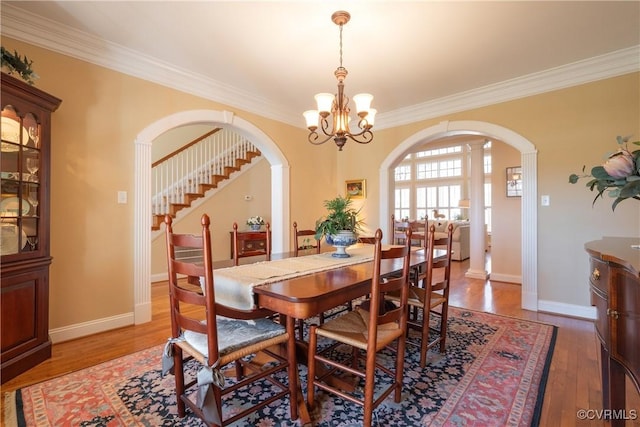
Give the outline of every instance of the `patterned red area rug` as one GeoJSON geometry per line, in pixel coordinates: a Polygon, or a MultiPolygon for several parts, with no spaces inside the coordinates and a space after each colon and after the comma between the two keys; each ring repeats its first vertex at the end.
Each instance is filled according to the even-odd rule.
{"type": "MultiPolygon", "coordinates": [[[[499,316],[451,307],[446,353],[429,352],[427,368],[419,369],[419,353],[410,345],[406,356],[403,401],[397,405],[390,396],[375,412],[374,420],[377,425],[412,426],[537,426],[556,335],[556,327],[540,323],[499,316]]],[[[3,395],[7,426],[198,426],[205,425],[190,413],[183,420],[176,416],[173,376],[162,377],[160,359],[162,348],[156,347],[3,395]]],[[[315,426],[346,426],[359,425],[362,418],[362,408],[318,391],[316,410],[311,414],[315,426]]],[[[289,419],[288,400],[281,400],[235,424],[257,426],[292,426],[300,424],[289,419]]],[[[266,389],[239,390],[227,403],[226,412],[266,393],[266,389]]],[[[306,385],[306,369],[301,367],[301,381],[306,385]]]]}

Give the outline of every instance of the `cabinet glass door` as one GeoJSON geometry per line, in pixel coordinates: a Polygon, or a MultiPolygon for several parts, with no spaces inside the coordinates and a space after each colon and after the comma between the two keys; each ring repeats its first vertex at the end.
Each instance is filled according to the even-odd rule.
{"type": "Polygon", "coordinates": [[[1,111],[0,133],[1,139],[0,154],[0,223],[1,227],[0,242],[0,248],[1,256],[33,251],[38,249],[39,220],[40,188],[39,172],[41,167],[40,136],[40,127],[34,115],[29,112],[20,118],[12,106],[7,106],[1,111]]]}

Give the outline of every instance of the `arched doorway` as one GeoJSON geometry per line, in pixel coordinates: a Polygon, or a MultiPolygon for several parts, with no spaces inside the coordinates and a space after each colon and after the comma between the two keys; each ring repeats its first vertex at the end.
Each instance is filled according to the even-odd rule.
{"type": "MultiPolygon", "coordinates": [[[[445,137],[462,135],[479,136],[498,139],[520,151],[523,180],[522,211],[521,223],[522,237],[521,257],[522,273],[522,308],[534,311],[538,310],[537,280],[537,151],[532,143],[522,136],[506,128],[486,122],[474,121],[445,121],[415,133],[398,145],[385,159],[382,163],[379,172],[380,190],[380,218],[389,218],[392,208],[389,203],[393,170],[392,166],[400,159],[405,157],[414,147],[432,142],[445,137]]],[[[389,230],[384,228],[383,233],[388,234],[389,230]]],[[[382,226],[388,228],[386,224],[382,226]]]]}
{"type": "Polygon", "coordinates": [[[271,166],[271,214],[273,230],[272,243],[274,252],[284,252],[289,241],[289,197],[290,167],[285,157],[276,144],[267,135],[254,125],[228,111],[204,110],[191,110],[174,114],[163,118],[148,126],[139,133],[135,141],[134,177],[134,323],[139,324],[151,321],[151,165],[151,152],[152,142],[160,135],[169,130],[179,126],[202,123],[232,129],[249,140],[258,147],[271,166]]]}

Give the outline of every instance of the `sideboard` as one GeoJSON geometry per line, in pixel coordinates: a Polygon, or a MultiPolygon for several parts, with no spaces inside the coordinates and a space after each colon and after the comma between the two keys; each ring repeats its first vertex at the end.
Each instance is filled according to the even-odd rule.
{"type": "Polygon", "coordinates": [[[623,426],[625,422],[624,414],[629,414],[631,408],[625,409],[625,374],[629,375],[636,388],[640,393],[640,317],[640,247],[640,238],[605,237],[599,240],[586,243],[585,248],[590,258],[590,278],[591,302],[597,309],[596,332],[601,344],[601,360],[603,403],[603,409],[612,410],[614,415],[611,420],[611,427],[623,426]]]}
{"type": "MultiPolygon", "coordinates": [[[[266,231],[239,231],[238,234],[250,235],[248,239],[244,239],[240,241],[239,254],[240,257],[245,256],[250,253],[254,255],[261,253],[267,254],[266,253],[267,236],[266,231]]],[[[230,258],[233,259],[234,244],[233,237],[233,231],[230,231],[230,258]]]]}

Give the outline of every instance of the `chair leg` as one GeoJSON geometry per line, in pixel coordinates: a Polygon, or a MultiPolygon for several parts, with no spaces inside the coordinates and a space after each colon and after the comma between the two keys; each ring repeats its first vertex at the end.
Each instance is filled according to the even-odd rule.
{"type": "Polygon", "coordinates": [[[316,363],[315,358],[316,354],[317,338],[316,331],[317,325],[311,325],[309,333],[309,340],[308,361],[307,366],[308,370],[307,387],[307,404],[309,409],[314,408],[314,402],[315,398],[314,393],[314,387],[315,373],[316,363]]]}
{"type": "Polygon", "coordinates": [[[440,339],[440,351],[441,353],[445,352],[446,346],[447,323],[448,319],[448,302],[444,302],[441,307],[441,316],[440,339]]]}
{"type": "MultiPolygon", "coordinates": [[[[429,345],[429,329],[430,311],[428,307],[427,303],[425,303],[425,307],[422,309],[423,313],[421,336],[420,351],[420,367],[423,368],[426,366],[427,353],[429,345]]],[[[430,297],[428,302],[430,305],[430,297]]]]}
{"type": "Polygon", "coordinates": [[[402,397],[403,372],[404,366],[404,359],[406,348],[406,335],[403,334],[398,338],[396,359],[395,386],[395,402],[400,404],[402,397]]]}
{"type": "Polygon", "coordinates": [[[176,400],[178,412],[178,417],[181,418],[185,417],[186,413],[185,406],[185,402],[181,399],[185,392],[184,374],[183,367],[182,350],[177,346],[173,344],[174,370],[175,383],[176,395],[176,400]]]}
{"type": "Polygon", "coordinates": [[[372,425],[374,392],[375,384],[376,354],[376,353],[371,354],[367,353],[366,358],[365,384],[364,397],[364,405],[363,412],[364,410],[363,425],[365,427],[369,427],[372,425]]]}

